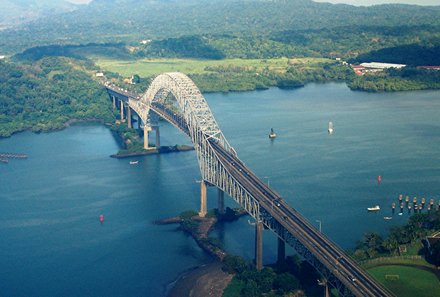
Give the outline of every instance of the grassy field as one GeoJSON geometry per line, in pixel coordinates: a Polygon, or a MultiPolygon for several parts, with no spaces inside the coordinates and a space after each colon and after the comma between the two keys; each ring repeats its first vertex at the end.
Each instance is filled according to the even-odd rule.
{"type": "Polygon", "coordinates": [[[428,271],[414,267],[395,265],[387,265],[385,266],[379,266],[369,269],[367,271],[380,282],[393,292],[399,297],[440,297],[440,283],[436,275],[428,271]]]}
{"type": "Polygon", "coordinates": [[[284,72],[289,65],[313,68],[332,61],[332,60],[320,58],[304,58],[290,59],[286,58],[266,59],[236,59],[214,60],[175,59],[150,59],[130,60],[130,61],[95,58],[94,61],[100,67],[105,70],[116,72],[126,77],[137,74],[143,77],[148,77],[157,75],[161,73],[177,71],[187,74],[201,74],[210,72],[206,67],[245,67],[254,69],[258,72],[267,69],[273,72],[284,72]]]}

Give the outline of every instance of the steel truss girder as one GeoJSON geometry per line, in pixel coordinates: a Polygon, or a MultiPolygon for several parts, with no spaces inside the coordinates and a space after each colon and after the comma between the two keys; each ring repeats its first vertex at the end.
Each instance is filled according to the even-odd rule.
{"type": "MultiPolygon", "coordinates": [[[[196,149],[203,180],[207,181],[210,185],[215,186],[225,192],[246,210],[252,217],[258,221],[262,221],[265,226],[276,234],[284,241],[291,246],[323,276],[331,286],[335,287],[340,292],[342,296],[346,297],[353,296],[350,291],[346,289],[342,282],[331,273],[328,268],[323,265],[294,235],[289,232],[264,209],[260,205],[257,200],[240,185],[226,169],[216,156],[207,138],[203,133],[199,133],[195,143],[198,144],[196,149]]],[[[183,121],[179,126],[186,124],[183,121]]]]}
{"type": "Polygon", "coordinates": [[[331,286],[335,287],[343,297],[353,296],[349,289],[350,283],[344,285],[340,279],[344,279],[338,270],[338,266],[329,265],[325,255],[318,253],[312,253],[311,250],[318,250],[315,243],[304,240],[308,236],[289,225],[283,226],[284,222],[273,218],[270,214],[270,209],[264,201],[260,202],[247,191],[234,176],[233,172],[229,172],[226,166],[217,155],[212,142],[218,144],[227,152],[236,157],[236,153],[226,140],[215,120],[205,100],[196,86],[188,77],[180,73],[166,73],[156,77],[144,95],[140,96],[135,94],[128,96],[124,92],[120,95],[127,97],[130,106],[146,124],[150,125],[150,111],[153,111],[181,130],[190,137],[195,149],[201,174],[203,180],[225,192],[238,203],[255,219],[262,222],[266,227],[274,232],[280,238],[290,245],[324,277],[331,286]],[[182,112],[174,112],[163,104],[170,93],[173,95],[182,112]]]}
{"type": "MultiPolygon", "coordinates": [[[[206,134],[196,132],[191,135],[198,135],[193,141],[195,146],[199,164],[203,180],[225,192],[239,204],[257,221],[262,221],[264,225],[284,241],[291,246],[323,276],[331,286],[335,288],[340,292],[341,296],[348,297],[354,296],[344,285],[318,258],[313,255],[307,247],[300,242],[295,235],[291,233],[269,214],[249,192],[236,181],[219,159],[216,156],[206,134]]],[[[174,114],[163,105],[159,104],[153,104],[154,111],[169,121],[175,126],[182,130],[189,136],[188,126],[181,116],[174,114]],[[170,116],[174,116],[173,120],[170,116]]]]}
{"type": "Polygon", "coordinates": [[[190,131],[189,126],[181,115],[174,113],[163,105],[159,103],[152,103],[152,110],[191,137],[195,137],[192,140],[196,151],[202,179],[212,186],[215,186],[225,192],[248,212],[251,216],[257,220],[259,220],[260,214],[260,205],[256,199],[228,172],[226,168],[219,160],[215,154],[209,140],[209,136],[201,131],[190,131]]]}
{"type": "Polygon", "coordinates": [[[276,220],[262,207],[260,217],[265,227],[272,231],[280,238],[285,242],[295,249],[298,254],[310,264],[320,273],[322,277],[326,279],[329,284],[333,287],[337,289],[341,296],[348,297],[354,296],[346,287],[335,275],[338,271],[333,272],[329,270],[326,266],[322,264],[322,260],[320,260],[303,244],[296,238],[299,237],[291,233],[281,224],[276,220]]]}
{"type": "MultiPolygon", "coordinates": [[[[190,98],[190,104],[179,102],[178,97],[185,96],[178,86],[173,85],[174,81],[170,81],[167,73],[165,76],[158,76],[144,95],[129,98],[129,105],[141,118],[145,123],[150,124],[151,110],[181,130],[190,137],[195,148],[201,175],[203,180],[227,193],[230,197],[246,210],[248,214],[258,221],[262,221],[264,225],[292,247],[307,261],[325,277],[329,283],[345,296],[350,296],[342,283],[294,236],[290,233],[267,212],[260,204],[228,171],[215,154],[210,142],[211,137],[220,142],[220,138],[225,136],[215,137],[221,132],[216,124],[209,129],[209,123],[216,123],[209,109],[204,108],[204,103],[197,102],[195,97],[190,98]],[[176,114],[163,104],[170,91],[173,95],[184,112],[176,114]],[[187,111],[201,107],[197,115],[187,111]],[[159,85],[154,87],[153,83],[159,85]],[[202,121],[200,126],[198,120],[202,121]]],[[[186,81],[184,87],[192,92],[191,88],[186,81]]],[[[236,156],[235,152],[231,147],[229,151],[236,156]]],[[[178,81],[182,84],[182,79],[179,74],[178,81]]]]}

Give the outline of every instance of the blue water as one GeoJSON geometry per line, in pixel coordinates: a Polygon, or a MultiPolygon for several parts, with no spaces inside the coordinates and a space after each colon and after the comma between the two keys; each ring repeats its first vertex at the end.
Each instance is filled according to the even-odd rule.
{"type": "MultiPolygon", "coordinates": [[[[141,157],[137,166],[129,165],[129,161],[108,158],[119,149],[108,128],[98,125],[88,124],[74,126],[62,131],[45,134],[21,133],[0,141],[0,152],[23,152],[29,154],[28,160],[11,160],[9,164],[0,164],[0,296],[164,296],[167,286],[184,271],[210,260],[190,237],[176,230],[176,226],[156,226],[153,220],[177,214],[184,210],[198,208],[200,176],[195,153],[189,152],[141,157]],[[98,222],[101,212],[106,217],[103,225],[98,222]]],[[[352,92],[343,84],[311,84],[296,90],[273,89],[255,92],[205,95],[223,132],[242,160],[315,225],[321,220],[323,232],[344,248],[351,248],[365,231],[376,231],[386,235],[387,227],[405,222],[409,216],[396,216],[389,222],[382,218],[391,214],[390,205],[401,194],[439,200],[440,154],[440,91],[432,91],[379,94],[352,92]],[[383,208],[379,213],[367,213],[366,208],[378,204],[383,208]],[[330,120],[334,122],[335,134],[327,135],[327,125],[330,120]],[[272,126],[279,136],[272,142],[267,136],[272,126]],[[377,175],[382,175],[382,184],[377,184],[377,175]]],[[[227,251],[249,258],[253,257],[253,227],[248,223],[249,217],[244,217],[237,222],[221,225],[212,234],[220,238],[227,251]]],[[[189,140],[172,126],[161,122],[161,140],[164,145],[189,144],[189,140]]],[[[276,239],[267,231],[264,235],[264,260],[267,264],[275,259],[276,239]]],[[[216,193],[210,188],[210,207],[215,207],[216,193]]],[[[235,206],[229,198],[228,205],[235,206]]]]}

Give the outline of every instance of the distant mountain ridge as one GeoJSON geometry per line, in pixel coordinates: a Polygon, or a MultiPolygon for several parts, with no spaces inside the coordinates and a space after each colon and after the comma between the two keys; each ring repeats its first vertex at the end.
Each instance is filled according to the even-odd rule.
{"type": "Polygon", "coordinates": [[[77,9],[77,5],[65,0],[0,0],[0,29],[14,26],[32,21],[42,17],[66,12],[70,12],[77,9]]]}
{"type": "Polygon", "coordinates": [[[383,5],[368,7],[360,7],[338,4],[319,3],[308,0],[191,0],[184,1],[172,0],[95,0],[85,6],[70,12],[41,19],[14,29],[0,31],[0,51],[16,52],[32,46],[51,44],[74,44],[94,42],[119,42],[134,43],[144,39],[159,39],[189,35],[223,34],[244,35],[268,35],[281,31],[332,28],[340,26],[382,26],[421,25],[440,26],[440,7],[426,7],[410,5],[383,5]]]}

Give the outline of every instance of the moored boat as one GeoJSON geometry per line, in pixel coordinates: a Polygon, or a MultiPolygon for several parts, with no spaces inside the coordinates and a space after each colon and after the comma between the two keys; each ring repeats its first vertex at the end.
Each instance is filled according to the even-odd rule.
{"type": "Polygon", "coordinates": [[[379,211],[380,209],[379,205],[375,205],[377,206],[367,208],[367,210],[371,212],[375,211],[379,211]]]}
{"type": "Polygon", "coordinates": [[[332,134],[334,130],[333,127],[333,123],[330,121],[328,124],[328,133],[331,134],[332,134]]]}
{"type": "Polygon", "coordinates": [[[272,139],[276,138],[277,135],[274,131],[272,127],[271,130],[271,131],[269,135],[269,138],[272,139]]]}

